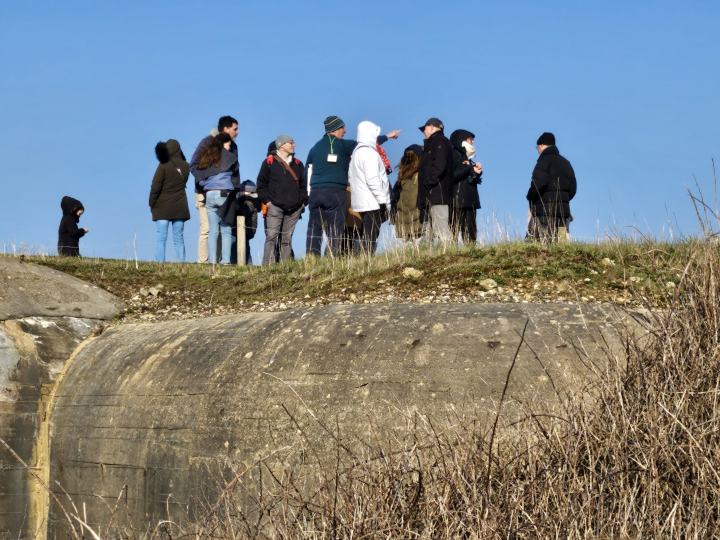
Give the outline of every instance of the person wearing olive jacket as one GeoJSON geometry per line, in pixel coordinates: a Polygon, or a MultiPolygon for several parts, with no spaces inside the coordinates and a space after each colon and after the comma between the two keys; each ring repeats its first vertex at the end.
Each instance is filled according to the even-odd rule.
{"type": "Polygon", "coordinates": [[[165,262],[165,250],[168,232],[168,227],[172,228],[176,261],[184,262],[185,258],[184,229],[184,222],[190,219],[188,203],[185,189],[189,174],[189,166],[177,140],[171,139],[164,143],[159,141],[154,150],[159,163],[152,181],[149,197],[149,204],[156,227],[156,237],[155,260],[159,262],[165,262]]]}
{"type": "Polygon", "coordinates": [[[555,242],[568,240],[569,224],[573,219],[570,209],[570,201],[574,198],[577,188],[575,173],[569,161],[561,155],[555,143],[555,137],[552,133],[544,132],[537,141],[537,149],[539,156],[532,174],[531,184],[526,197],[529,202],[529,221],[527,239],[545,242],[555,242]]]}
{"type": "Polygon", "coordinates": [[[267,205],[267,212],[265,216],[266,232],[262,265],[274,264],[278,237],[280,237],[280,262],[291,260],[291,245],[293,232],[308,200],[307,183],[303,163],[294,157],[295,151],[295,141],[288,135],[279,135],[275,141],[275,148],[262,163],[257,179],[257,190],[260,203],[267,205]]]}
{"type": "Polygon", "coordinates": [[[480,208],[480,201],[478,191],[478,186],[482,180],[482,165],[474,161],[476,154],[474,143],[475,135],[467,130],[459,129],[451,133],[450,140],[453,147],[454,181],[452,189],[452,201],[450,211],[452,231],[454,242],[459,232],[465,245],[476,244],[477,234],[476,211],[480,208]]]}

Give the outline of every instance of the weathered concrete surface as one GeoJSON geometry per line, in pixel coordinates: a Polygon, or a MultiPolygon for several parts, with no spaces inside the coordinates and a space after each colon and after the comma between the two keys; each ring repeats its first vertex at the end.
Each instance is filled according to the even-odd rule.
{"type": "Polygon", "coordinates": [[[95,286],[56,270],[6,257],[0,257],[0,320],[5,320],[39,316],[58,317],[70,317],[105,320],[114,318],[122,308],[121,302],[111,294],[95,286]]]}
{"type": "Polygon", "coordinates": [[[7,258],[0,258],[0,438],[6,444],[0,444],[0,539],[33,538],[38,530],[44,532],[47,509],[36,505],[44,500],[44,492],[36,477],[47,477],[47,440],[42,443],[45,400],[53,383],[76,347],[106,320],[117,316],[120,303],[106,292],[53,270],[7,258]]]}
{"type": "MultiPolygon", "coordinates": [[[[628,316],[612,307],[549,304],[332,306],[316,309],[115,327],[85,346],[70,363],[53,396],[50,460],[52,485],[59,482],[78,506],[84,504],[92,524],[105,524],[118,496],[122,494],[120,514],[138,531],[162,518],[181,521],[196,511],[198,495],[214,492],[206,470],[218,465],[249,467],[263,459],[274,468],[290,463],[299,468],[317,456],[332,459],[335,446],[321,422],[340,430],[347,446],[361,450],[373,434],[380,437],[402,436],[412,423],[415,411],[430,416],[439,424],[458,417],[492,418],[524,326],[529,323],[509,387],[508,415],[517,415],[521,404],[552,408],[556,398],[550,379],[562,390],[577,389],[590,378],[589,364],[605,361],[605,344],[619,345],[615,326],[628,316]],[[547,371],[539,364],[533,350],[541,357],[547,371]]],[[[51,508],[50,537],[63,536],[62,520],[56,508],[51,508]]]]}

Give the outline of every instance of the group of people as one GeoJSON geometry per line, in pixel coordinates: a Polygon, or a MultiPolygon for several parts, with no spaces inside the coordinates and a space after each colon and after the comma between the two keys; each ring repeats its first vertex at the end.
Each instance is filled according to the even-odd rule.
{"type": "MultiPolygon", "coordinates": [[[[361,253],[375,253],[381,225],[389,219],[399,239],[414,242],[421,241],[455,243],[459,235],[466,245],[477,242],[476,212],[480,207],[478,188],[482,181],[483,167],[477,159],[473,132],[458,128],[447,138],[442,120],[430,117],[420,128],[425,142],[406,147],[399,164],[397,180],[392,188],[388,176],[394,171],[382,145],[399,137],[399,129],[382,134],[379,125],[369,121],[359,122],[356,140],[345,138],[346,126],[341,118],[331,115],[324,120],[324,135],[309,151],[305,164],[296,157],[295,140],[284,133],[271,142],[255,182],[241,182],[237,145],[238,121],[230,116],[222,116],[213,132],[201,140],[188,163],[176,139],[156,144],[155,152],[159,162],[150,189],[149,204],[156,229],[155,260],[164,262],[168,233],[171,229],[176,260],[185,261],[184,223],[191,218],[185,188],[191,173],[195,182],[195,205],[199,216],[198,263],[236,263],[237,216],[245,216],[245,252],[249,255],[249,240],[255,235],[259,212],[264,216],[265,238],[262,265],[293,259],[292,239],[296,224],[307,207],[309,214],[305,253],[319,257],[322,253],[322,239],[326,239],[326,254],[332,256],[361,253]]],[[[572,217],[569,204],[576,192],[576,178],[570,162],[559,154],[553,134],[544,132],[537,141],[538,158],[528,192],[528,239],[546,242],[566,240],[572,217]]],[[[64,197],[58,248],[61,255],[79,255],[79,238],[89,231],[76,226],[83,209],[78,200],[64,197]]]]}

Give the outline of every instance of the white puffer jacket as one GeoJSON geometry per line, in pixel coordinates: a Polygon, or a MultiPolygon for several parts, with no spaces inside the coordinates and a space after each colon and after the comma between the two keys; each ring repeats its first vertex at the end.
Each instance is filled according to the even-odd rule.
{"type": "Polygon", "coordinates": [[[364,121],[359,123],[357,131],[357,139],[358,143],[352,154],[351,159],[348,178],[351,191],[351,208],[358,212],[365,212],[379,209],[382,204],[390,205],[390,190],[389,181],[381,158],[376,149],[376,142],[380,132],[380,127],[369,121],[364,121]]]}

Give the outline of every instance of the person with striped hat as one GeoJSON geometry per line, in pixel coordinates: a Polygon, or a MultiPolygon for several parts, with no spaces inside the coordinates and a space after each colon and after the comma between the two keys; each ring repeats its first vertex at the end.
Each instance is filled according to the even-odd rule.
{"type": "MultiPolygon", "coordinates": [[[[357,145],[357,141],[344,138],[346,130],[344,121],[337,116],[329,116],[324,120],[325,134],[310,150],[306,163],[307,184],[309,188],[309,206],[310,213],[307,231],[306,254],[320,256],[321,252],[323,233],[327,238],[328,251],[332,257],[341,253],[347,209],[348,173],[351,155],[357,145]]],[[[382,144],[389,139],[397,139],[400,131],[394,130],[384,135],[378,136],[377,143],[382,144]]]]}

